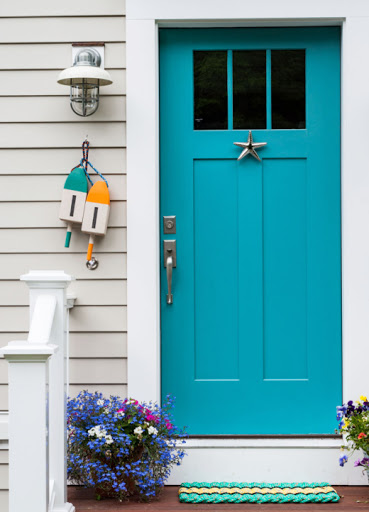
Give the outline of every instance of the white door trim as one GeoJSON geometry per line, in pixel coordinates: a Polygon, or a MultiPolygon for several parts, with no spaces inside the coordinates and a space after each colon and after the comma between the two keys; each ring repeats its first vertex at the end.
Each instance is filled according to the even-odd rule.
{"type": "Polygon", "coordinates": [[[184,3],[167,0],[126,0],[127,8],[127,119],[128,231],[128,395],[144,400],[160,400],[160,354],[159,207],[159,152],[158,63],[158,26],[285,26],[342,25],[342,240],[343,392],[344,400],[355,399],[361,394],[368,393],[367,364],[369,357],[369,232],[369,168],[366,157],[369,132],[367,124],[367,114],[369,110],[369,37],[369,2],[348,2],[341,0],[298,2],[291,0],[262,0],[252,6],[252,19],[249,18],[251,1],[229,0],[223,3],[210,0],[188,0],[184,3]]]}

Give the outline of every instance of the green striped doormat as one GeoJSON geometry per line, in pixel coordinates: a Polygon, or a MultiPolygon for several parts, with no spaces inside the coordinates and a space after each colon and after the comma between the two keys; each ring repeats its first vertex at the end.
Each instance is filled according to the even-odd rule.
{"type": "Polygon", "coordinates": [[[181,484],[179,491],[179,501],[185,503],[282,503],[317,503],[338,502],[340,498],[336,491],[327,482],[319,483],[260,483],[254,482],[248,483],[226,482],[193,482],[181,484]]]}

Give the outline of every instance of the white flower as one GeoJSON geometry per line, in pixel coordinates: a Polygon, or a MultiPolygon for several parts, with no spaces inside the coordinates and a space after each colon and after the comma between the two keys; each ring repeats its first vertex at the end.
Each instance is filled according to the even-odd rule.
{"type": "Polygon", "coordinates": [[[108,408],[105,408],[103,412],[105,415],[108,415],[110,412],[108,408]]]}
{"type": "Polygon", "coordinates": [[[100,399],[98,400],[96,401],[98,402],[96,402],[98,406],[103,406],[104,404],[104,400],[100,399]]]}
{"type": "Polygon", "coordinates": [[[96,425],[98,426],[93,427],[90,429],[88,431],[89,436],[95,436],[101,439],[101,438],[106,436],[107,433],[105,429],[101,428],[101,425],[96,425]]]}
{"type": "Polygon", "coordinates": [[[136,434],[138,436],[142,436],[142,435],[144,431],[141,426],[139,426],[134,429],[134,434],[136,434]]]}
{"type": "Polygon", "coordinates": [[[148,429],[148,433],[151,435],[156,435],[158,434],[158,430],[155,427],[151,426],[148,429]]]}
{"type": "Polygon", "coordinates": [[[112,436],[110,435],[106,435],[105,438],[105,443],[109,445],[113,443],[114,442],[112,436]]]}

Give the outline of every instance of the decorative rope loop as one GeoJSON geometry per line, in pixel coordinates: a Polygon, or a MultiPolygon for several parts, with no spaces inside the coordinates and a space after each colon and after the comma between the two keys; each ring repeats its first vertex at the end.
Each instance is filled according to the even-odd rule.
{"type": "Polygon", "coordinates": [[[94,167],[88,159],[89,153],[89,147],[90,145],[88,140],[86,139],[82,144],[82,152],[83,156],[81,160],[80,159],[80,164],[74,167],[70,172],[79,167],[83,168],[85,174],[91,185],[92,187],[93,183],[93,182],[88,172],[88,166],[90,166],[105,182],[107,186],[108,187],[109,187],[108,182],[104,176],[94,167]]]}

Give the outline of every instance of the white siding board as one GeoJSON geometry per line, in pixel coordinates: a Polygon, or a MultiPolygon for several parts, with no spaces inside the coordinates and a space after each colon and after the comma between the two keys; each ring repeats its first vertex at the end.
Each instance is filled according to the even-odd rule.
{"type": "Polygon", "coordinates": [[[83,20],[87,16],[110,15],[120,15],[125,14],[125,0],[94,0],[90,0],[87,2],[77,2],[74,0],[65,0],[62,2],[45,2],[45,0],[32,0],[32,2],[1,2],[0,7],[0,16],[6,17],[43,16],[53,17],[58,16],[84,16],[83,20]]]}
{"type": "Polygon", "coordinates": [[[102,280],[88,281],[86,280],[82,281],[74,281],[71,287],[76,293],[77,298],[76,305],[84,306],[91,305],[112,305],[114,306],[127,305],[127,280],[102,280]]]}
{"type": "MultiPolygon", "coordinates": [[[[127,333],[121,332],[74,332],[70,334],[70,357],[76,359],[81,358],[85,359],[90,358],[126,358],[127,354],[127,333]]],[[[16,340],[20,340],[27,341],[28,332],[18,333],[9,332],[5,333],[3,331],[0,335],[0,347],[6,346],[11,341],[16,340]]],[[[1,391],[2,387],[0,385],[0,403],[1,401],[1,391]]],[[[0,360],[4,358],[1,355],[0,360]]],[[[0,407],[1,410],[1,402],[0,407]]]]}
{"type": "Polygon", "coordinates": [[[8,466],[7,464],[0,464],[0,490],[8,490],[9,487],[8,466]]]}
{"type": "Polygon", "coordinates": [[[125,41],[125,19],[122,15],[113,17],[105,16],[103,18],[97,17],[87,17],[82,20],[80,17],[68,17],[68,19],[55,17],[23,18],[0,18],[0,43],[23,43],[78,42],[102,41],[100,42],[125,41]]]}
{"type": "MultiPolygon", "coordinates": [[[[0,361],[0,385],[3,384],[7,384],[8,380],[8,365],[9,363],[3,358],[1,358],[0,361]]],[[[1,481],[1,473],[0,475],[0,483],[1,481]]]]}
{"type": "MultiPolygon", "coordinates": [[[[0,332],[0,347],[3,347],[7,345],[10,341],[19,340],[23,340],[23,341],[27,340],[28,333],[27,332],[14,334],[15,333],[4,332],[0,332]]],[[[1,360],[4,356],[0,356],[1,360]]]]}
{"type": "MultiPolygon", "coordinates": [[[[79,280],[72,283],[69,288],[75,292],[76,298],[76,305],[126,305],[127,301],[127,282],[124,280],[79,280]]],[[[13,281],[3,281],[0,285],[0,306],[29,306],[29,291],[26,285],[18,280],[13,281]]]]}
{"type": "MultiPolygon", "coordinates": [[[[70,316],[70,332],[117,332],[126,331],[127,327],[126,316],[126,306],[77,306],[72,309],[70,316]]],[[[29,329],[29,308],[21,306],[0,307],[0,330],[3,332],[27,332],[29,329]]],[[[2,373],[0,369],[0,382],[5,382],[2,380],[2,373]]],[[[12,339],[17,339],[16,335],[12,339]]],[[[5,363],[5,360],[0,361],[5,363]]]]}
{"type": "MultiPolygon", "coordinates": [[[[70,314],[70,332],[121,332],[127,330],[127,318],[126,306],[75,306],[70,314]]],[[[1,318],[1,309],[0,311],[0,320],[1,318]]],[[[13,308],[5,308],[9,310],[13,308]]]]}
{"type": "MultiPolygon", "coordinates": [[[[72,46],[68,43],[36,44],[21,44],[0,44],[0,56],[1,68],[4,70],[43,70],[61,70],[72,65],[72,46]]],[[[126,67],[125,52],[125,43],[107,43],[105,45],[104,60],[105,69],[120,69],[126,67]]]]}
{"type": "Polygon", "coordinates": [[[7,490],[4,490],[0,491],[0,510],[3,512],[7,512],[9,509],[9,493],[7,490]]]}
{"type": "MultiPolygon", "coordinates": [[[[69,106],[65,97],[40,97],[0,97],[0,123],[7,122],[54,122],[85,122],[84,118],[76,115],[69,106]]],[[[125,96],[107,96],[102,100],[103,108],[99,108],[95,114],[91,117],[91,122],[112,121],[125,121],[126,117],[125,100],[125,96]]]]}
{"type": "MultiPolygon", "coordinates": [[[[61,228],[67,226],[64,221],[59,220],[59,214],[60,202],[27,202],[20,204],[17,202],[0,202],[0,228],[34,228],[38,227],[45,228],[61,228]]],[[[113,201],[111,207],[108,227],[126,227],[126,202],[122,201],[113,201]]],[[[80,232],[77,226],[75,233],[80,232]]],[[[1,176],[0,178],[0,188],[1,186],[1,176]]]]}
{"type": "Polygon", "coordinates": [[[127,397],[127,386],[124,384],[117,385],[91,384],[79,384],[75,385],[69,385],[69,396],[72,397],[78,396],[76,395],[83,390],[87,390],[89,392],[93,393],[96,391],[102,393],[104,397],[108,398],[112,395],[113,396],[117,396],[123,399],[127,397]]]}
{"type": "Polygon", "coordinates": [[[8,450],[4,450],[0,448],[0,464],[8,464],[9,460],[9,454],[8,450]]]}
{"type": "MultiPolygon", "coordinates": [[[[98,123],[79,122],[77,123],[61,123],[55,124],[51,123],[5,124],[7,123],[0,124],[0,147],[5,148],[11,148],[22,147],[26,148],[35,147],[47,147],[51,148],[64,147],[80,147],[87,134],[91,145],[114,147],[120,147],[125,146],[126,132],[124,123],[112,123],[108,122],[98,123]]],[[[68,104],[66,108],[70,108],[68,104]]]]}
{"type": "MultiPolygon", "coordinates": [[[[39,176],[35,175],[31,176],[0,176],[0,201],[60,201],[65,181],[67,177],[68,173],[61,175],[48,176],[46,175],[39,176]]],[[[115,175],[109,176],[104,167],[98,169],[106,178],[109,184],[110,199],[113,201],[122,200],[126,200],[126,175],[115,175]]],[[[92,169],[90,173],[93,183],[101,179],[92,169]]]]}
{"type": "MultiPolygon", "coordinates": [[[[98,358],[102,357],[113,358],[125,358],[127,355],[127,333],[109,333],[103,332],[101,333],[71,333],[70,338],[69,352],[71,358],[98,358]]],[[[0,340],[0,347],[1,345],[1,338],[0,340]]]]}
{"type": "MultiPolygon", "coordinates": [[[[8,411],[8,385],[6,384],[4,385],[0,385],[0,411],[8,411]]],[[[2,510],[1,507],[0,510],[2,510]]],[[[1,500],[0,502],[1,504],[1,500]]]]}
{"type": "MultiPolygon", "coordinates": [[[[14,333],[21,332],[28,332],[29,328],[29,307],[0,307],[0,332],[10,332],[14,333]]],[[[7,378],[4,382],[4,377],[3,372],[6,367],[4,359],[0,361],[2,365],[0,371],[0,383],[7,383],[7,378]]],[[[17,340],[17,335],[13,333],[12,340],[17,340]]]]}
{"type": "Polygon", "coordinates": [[[88,270],[86,266],[84,254],[58,253],[51,256],[48,254],[0,254],[0,280],[14,280],[26,273],[31,269],[36,270],[50,270],[61,269],[78,279],[89,279],[93,280],[102,279],[125,279],[127,275],[126,268],[126,254],[118,253],[115,254],[103,253],[98,254],[99,265],[97,269],[93,271],[88,270]]]}
{"type": "MultiPolygon", "coordinates": [[[[68,173],[71,169],[79,163],[82,156],[81,149],[82,141],[79,147],[68,149],[50,148],[14,149],[0,149],[0,174],[48,174],[46,175],[68,173]]],[[[126,148],[96,148],[90,144],[90,153],[89,157],[94,166],[104,172],[111,174],[119,174],[126,171],[126,148]]]]}
{"type": "Polygon", "coordinates": [[[127,382],[126,359],[71,359],[69,362],[69,366],[70,384],[123,384],[127,382]]]}
{"type": "MultiPolygon", "coordinates": [[[[87,252],[89,235],[81,232],[76,236],[72,236],[69,249],[64,247],[65,239],[65,228],[56,228],[52,229],[46,228],[44,229],[4,229],[0,231],[0,253],[57,253],[63,252],[68,253],[83,253],[87,252]]],[[[126,228],[110,228],[105,236],[95,236],[94,252],[95,254],[99,252],[126,252],[126,228]]]]}
{"type": "MultiPolygon", "coordinates": [[[[58,70],[12,70],[8,71],[0,71],[0,96],[64,96],[69,97],[69,87],[57,83],[57,79],[59,74],[58,70]]],[[[126,94],[126,83],[125,70],[108,70],[113,81],[111,85],[101,87],[100,92],[100,96],[122,94],[126,94]]],[[[103,107],[103,99],[101,99],[99,108],[103,107]]]]}

